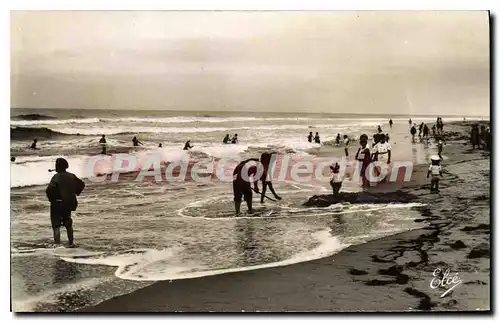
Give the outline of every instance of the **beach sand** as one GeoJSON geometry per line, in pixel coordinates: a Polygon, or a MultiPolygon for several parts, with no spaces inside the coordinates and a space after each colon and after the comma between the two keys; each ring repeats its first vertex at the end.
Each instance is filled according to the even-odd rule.
{"type": "Polygon", "coordinates": [[[447,124],[445,139],[447,143],[443,154],[448,158],[443,163],[444,177],[440,184],[440,194],[431,194],[429,190],[430,180],[426,179],[427,165],[415,166],[411,181],[404,184],[384,184],[370,189],[370,193],[382,193],[399,191],[401,195],[410,194],[419,202],[428,205],[420,209],[423,218],[417,220],[426,224],[425,228],[402,233],[363,244],[349,247],[330,257],[293,265],[190,279],[158,282],[129,294],[107,300],[95,306],[82,309],[83,312],[139,312],[204,311],[227,312],[254,311],[379,311],[415,311],[422,310],[490,311],[490,154],[482,151],[473,151],[466,140],[470,123],[447,124]],[[430,287],[434,271],[437,267],[444,271],[449,268],[451,277],[457,273],[462,282],[444,297],[440,297],[451,285],[435,289],[430,287]]]}

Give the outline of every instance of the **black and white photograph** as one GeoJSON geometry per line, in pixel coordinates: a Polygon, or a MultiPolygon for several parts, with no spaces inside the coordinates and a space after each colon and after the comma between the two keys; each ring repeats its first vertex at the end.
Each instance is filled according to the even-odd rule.
{"type": "Polygon", "coordinates": [[[405,10],[186,11],[164,10],[11,10],[10,14],[10,174],[10,233],[10,306],[12,312],[112,312],[346,312],[491,312],[492,272],[490,262],[492,154],[491,34],[493,17],[488,10],[405,10]]]}

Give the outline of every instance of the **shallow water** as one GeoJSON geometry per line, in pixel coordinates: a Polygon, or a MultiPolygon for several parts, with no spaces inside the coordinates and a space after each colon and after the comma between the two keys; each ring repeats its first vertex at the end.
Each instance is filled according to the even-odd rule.
{"type": "MultiPolygon", "coordinates": [[[[328,182],[312,181],[304,183],[289,181],[274,182],[275,189],[284,199],[276,203],[267,200],[262,206],[254,195],[255,214],[246,214],[246,205],[242,205],[243,214],[238,218],[234,214],[231,184],[217,181],[202,184],[191,181],[179,182],[135,182],[133,176],[126,176],[117,183],[106,182],[101,184],[89,182],[79,199],[79,207],[74,216],[75,240],[79,247],[75,249],[57,248],[53,246],[44,184],[11,188],[11,254],[14,310],[28,310],[47,311],[71,310],[96,303],[108,298],[132,291],[154,281],[197,277],[236,271],[291,264],[331,255],[350,245],[420,227],[414,220],[419,217],[416,204],[399,205],[395,204],[360,205],[339,204],[326,208],[306,208],[301,205],[311,195],[330,192],[328,182]]],[[[287,129],[290,119],[257,121],[276,128],[273,139],[251,129],[238,132],[251,138],[252,144],[244,143],[229,147],[241,157],[254,157],[272,147],[284,152],[291,149],[302,158],[313,158],[318,162],[343,156],[343,147],[318,146],[304,142],[309,129],[287,129]],[[303,139],[293,138],[301,134],[303,139]]],[[[411,144],[407,136],[408,124],[402,121],[389,132],[395,160],[411,159],[416,163],[427,162],[428,156],[435,153],[435,144],[411,144]]],[[[31,184],[42,184],[52,176],[45,171],[57,156],[50,155],[46,157],[22,156],[11,168],[12,180],[20,185],[27,180],[33,180],[31,184]],[[29,178],[44,170],[46,178],[29,178]]],[[[200,134],[195,150],[198,159],[209,158],[221,153],[221,146],[212,142],[224,133],[213,131],[200,134]]],[[[343,126],[350,129],[349,135],[356,136],[363,132],[371,133],[373,121],[343,121],[343,126]]],[[[62,154],[71,152],[77,139],[71,137],[54,141],[54,150],[62,154]]],[[[323,138],[334,137],[341,123],[332,121],[332,125],[322,130],[323,138]]],[[[249,120],[223,121],[215,119],[211,126],[218,127],[222,123],[229,127],[235,127],[235,122],[253,122],[249,120]]],[[[359,183],[344,182],[343,191],[359,191],[359,183]]],[[[301,125],[325,120],[292,120],[301,125]]],[[[169,150],[170,156],[181,148],[171,146],[169,150]]],[[[13,141],[11,149],[18,149],[21,143],[13,141]]],[[[76,155],[68,155],[70,163],[78,159],[76,155]]],[[[179,124],[167,125],[163,119],[162,127],[175,126],[179,124]]],[[[116,136],[109,139],[119,141],[122,137],[116,136]]],[[[143,136],[147,138],[159,134],[153,133],[143,136]]],[[[357,149],[355,142],[351,153],[357,149]]],[[[151,123],[160,126],[157,121],[151,123]]]]}

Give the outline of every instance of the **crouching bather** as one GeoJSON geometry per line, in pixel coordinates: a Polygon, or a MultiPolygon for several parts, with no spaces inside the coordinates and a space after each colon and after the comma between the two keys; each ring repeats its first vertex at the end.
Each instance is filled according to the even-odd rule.
{"type": "Polygon", "coordinates": [[[254,184],[254,191],[259,194],[258,183],[257,185],[258,178],[256,177],[257,171],[257,165],[248,165],[247,163],[251,161],[259,162],[259,160],[255,158],[251,158],[241,162],[236,167],[233,172],[233,188],[235,208],[236,214],[239,216],[242,197],[247,204],[248,209],[248,213],[253,213],[252,206],[252,193],[251,180],[254,184]]]}

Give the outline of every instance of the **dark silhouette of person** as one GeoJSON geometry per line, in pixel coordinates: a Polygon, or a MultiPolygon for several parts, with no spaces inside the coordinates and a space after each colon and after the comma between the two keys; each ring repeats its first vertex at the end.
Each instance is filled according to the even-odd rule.
{"type": "Polygon", "coordinates": [[[418,136],[421,137],[422,132],[424,124],[423,121],[419,126],[418,136]]]}
{"type": "Polygon", "coordinates": [[[428,139],[429,135],[429,129],[427,125],[428,124],[424,124],[423,129],[423,137],[428,139]]]}
{"type": "Polygon", "coordinates": [[[471,140],[472,148],[475,149],[475,146],[480,147],[480,137],[479,128],[478,124],[474,124],[472,127],[471,134],[471,140]]]}
{"type": "Polygon", "coordinates": [[[260,161],[264,169],[262,176],[261,175],[262,186],[261,203],[264,203],[265,194],[268,186],[272,194],[274,195],[275,199],[280,200],[282,199],[275,191],[272,184],[272,174],[269,174],[269,170],[271,163],[272,155],[277,153],[276,152],[272,152],[270,153],[266,152],[261,155],[260,161]]]}
{"type": "Polygon", "coordinates": [[[431,129],[432,129],[432,133],[433,137],[436,137],[436,133],[437,135],[436,130],[436,124],[434,124],[431,129]]]}
{"type": "Polygon", "coordinates": [[[481,125],[480,130],[480,135],[481,149],[486,149],[487,134],[485,125],[481,125]]]}
{"type": "Polygon", "coordinates": [[[413,125],[410,130],[410,131],[412,138],[412,143],[415,143],[415,136],[417,132],[415,125],[413,125]]]}
{"type": "Polygon", "coordinates": [[[55,171],[57,172],[52,178],[46,190],[47,197],[50,202],[50,214],[54,240],[55,244],[60,244],[60,228],[63,224],[67,231],[68,241],[69,247],[74,247],[73,232],[71,214],[71,212],[77,209],[78,204],[76,196],[80,194],[85,187],[85,183],[72,173],[65,171],[69,166],[68,162],[63,158],[58,158],[55,163],[55,171]]]}
{"type": "Polygon", "coordinates": [[[344,135],[343,138],[344,138],[343,143],[344,141],[344,148],[345,156],[348,157],[349,157],[350,141],[347,135],[344,135]]]}
{"type": "Polygon", "coordinates": [[[412,126],[412,122],[411,117],[408,122],[410,126],[411,124],[412,126]]]}
{"type": "Polygon", "coordinates": [[[319,134],[317,131],[314,138],[314,142],[318,144],[319,144],[321,143],[319,134]]]}
{"type": "Polygon", "coordinates": [[[361,167],[360,174],[362,179],[362,183],[363,187],[368,187],[369,185],[369,181],[367,177],[366,170],[371,162],[371,152],[369,147],[367,146],[368,142],[368,137],[366,134],[362,134],[360,137],[359,141],[361,146],[358,150],[355,157],[359,164],[357,165],[361,167]]]}
{"type": "Polygon", "coordinates": [[[223,140],[224,145],[225,144],[229,144],[231,140],[229,134],[226,134],[226,135],[223,140]]]}
{"type": "Polygon", "coordinates": [[[10,161],[13,162],[15,162],[16,158],[15,157],[11,157],[10,161]]]}
{"type": "Polygon", "coordinates": [[[133,144],[133,146],[136,146],[143,145],[143,143],[139,141],[136,137],[135,135],[132,140],[133,144]]]}
{"type": "Polygon", "coordinates": [[[238,142],[238,134],[235,134],[232,139],[231,142],[233,144],[237,144],[238,142]]]}
{"type": "Polygon", "coordinates": [[[338,147],[340,144],[340,142],[341,138],[340,133],[338,133],[335,140],[335,143],[338,147]]]}
{"type": "Polygon", "coordinates": [[[390,127],[392,130],[393,123],[392,119],[390,119],[389,122],[390,127]]]}
{"type": "Polygon", "coordinates": [[[256,178],[257,170],[257,166],[253,165],[248,167],[247,163],[251,161],[259,162],[259,160],[255,158],[251,158],[243,161],[239,163],[236,167],[233,172],[233,190],[235,207],[235,211],[238,216],[240,214],[240,210],[242,197],[246,201],[248,209],[248,213],[253,213],[252,206],[252,195],[251,180],[254,184],[254,189],[256,193],[259,193],[258,184],[258,178],[256,178]]]}
{"type": "Polygon", "coordinates": [[[33,143],[31,144],[30,149],[34,149],[34,150],[38,149],[37,146],[36,147],[38,141],[36,140],[38,139],[34,139],[33,143]]]}
{"type": "Polygon", "coordinates": [[[308,142],[312,143],[313,139],[314,135],[313,137],[313,132],[310,132],[308,136],[307,135],[308,142]]]}
{"type": "Polygon", "coordinates": [[[105,135],[102,135],[101,139],[99,141],[100,144],[106,144],[106,140],[105,135]]]}
{"type": "Polygon", "coordinates": [[[158,147],[161,148],[162,148],[162,143],[159,143],[158,147]]]}
{"type": "Polygon", "coordinates": [[[377,133],[381,133],[384,131],[382,130],[380,125],[378,125],[377,131],[379,132],[377,133]]]}
{"type": "Polygon", "coordinates": [[[491,132],[489,128],[486,131],[486,149],[489,151],[491,151],[491,132]]]}
{"type": "Polygon", "coordinates": [[[194,147],[190,145],[190,140],[188,140],[185,144],[184,148],[182,149],[184,150],[188,150],[194,147]]]}

